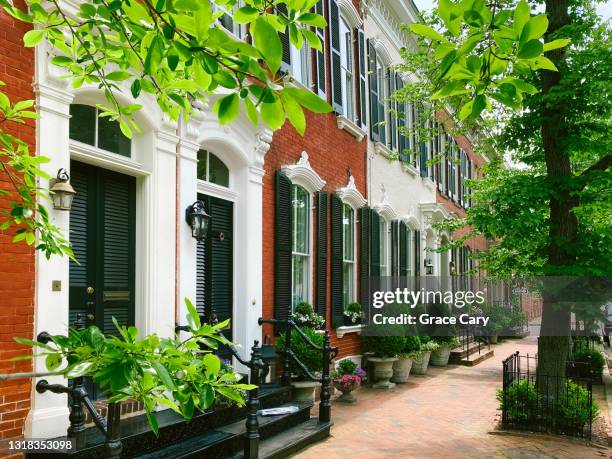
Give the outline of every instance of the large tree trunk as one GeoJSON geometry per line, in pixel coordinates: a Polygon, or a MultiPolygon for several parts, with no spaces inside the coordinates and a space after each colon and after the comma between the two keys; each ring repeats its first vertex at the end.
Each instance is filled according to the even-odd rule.
{"type": "MultiPolygon", "coordinates": [[[[564,48],[547,52],[546,56],[554,62],[560,72],[554,72],[545,70],[541,72],[543,97],[541,106],[542,120],[541,132],[548,176],[555,192],[550,201],[550,221],[548,255],[548,264],[552,275],[560,271],[558,267],[571,265],[576,260],[571,249],[577,239],[577,219],[572,210],[579,202],[570,194],[569,184],[572,174],[570,159],[561,141],[566,136],[565,113],[565,103],[558,97],[553,99],[549,96],[559,84],[563,76],[563,65],[565,58],[564,48]]],[[[543,296],[543,307],[542,326],[538,349],[538,374],[556,377],[565,377],[565,368],[569,350],[570,318],[570,311],[555,308],[556,301],[554,296],[545,292],[543,296]]],[[[546,42],[551,40],[547,37],[563,26],[569,24],[570,20],[568,13],[568,0],[546,0],[546,10],[549,20],[546,42]]],[[[540,389],[545,386],[544,378],[539,378],[540,389]]]]}

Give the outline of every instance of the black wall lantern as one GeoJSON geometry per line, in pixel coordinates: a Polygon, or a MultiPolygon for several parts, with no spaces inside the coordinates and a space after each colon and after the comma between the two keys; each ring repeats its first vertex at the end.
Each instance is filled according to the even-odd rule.
{"type": "Polygon", "coordinates": [[[70,184],[70,178],[68,172],[63,168],[59,168],[56,178],[50,180],[50,190],[54,209],[69,211],[72,205],[73,199],[76,194],[76,192],[70,184]]]}
{"type": "Polygon", "coordinates": [[[211,216],[206,213],[204,204],[202,201],[198,200],[186,209],[186,222],[190,225],[193,237],[199,241],[204,240],[208,235],[211,216]]]}
{"type": "Polygon", "coordinates": [[[426,271],[425,271],[427,275],[432,275],[433,273],[433,264],[431,259],[430,258],[426,258],[424,261],[424,264],[426,271]]]}

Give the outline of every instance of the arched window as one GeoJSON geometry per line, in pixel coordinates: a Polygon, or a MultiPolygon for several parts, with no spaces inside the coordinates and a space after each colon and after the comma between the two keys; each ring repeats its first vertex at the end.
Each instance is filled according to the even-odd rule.
{"type": "Polygon", "coordinates": [[[92,106],[80,104],[72,104],[70,107],[69,138],[111,152],[127,157],[131,157],[131,140],[122,133],[118,122],[112,121],[107,117],[98,117],[99,113],[97,108],[92,106]]]}
{"type": "Polygon", "coordinates": [[[292,234],[292,307],[301,302],[308,302],[310,289],[310,195],[305,189],[297,185],[291,185],[292,234]]]}
{"type": "Polygon", "coordinates": [[[229,187],[229,168],[216,155],[205,150],[199,150],[197,154],[197,178],[205,181],[225,187],[229,187]]]}

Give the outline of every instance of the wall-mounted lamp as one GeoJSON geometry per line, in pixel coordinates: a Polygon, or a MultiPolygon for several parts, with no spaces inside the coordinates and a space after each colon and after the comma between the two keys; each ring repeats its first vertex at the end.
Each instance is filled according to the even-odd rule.
{"type": "Polygon", "coordinates": [[[76,194],[76,192],[70,184],[70,178],[68,172],[63,168],[59,168],[56,178],[52,178],[49,183],[54,209],[69,211],[72,205],[73,199],[76,194]]]}
{"type": "Polygon", "coordinates": [[[429,258],[427,258],[424,260],[425,272],[427,275],[432,275],[433,273],[433,268],[434,268],[432,260],[429,258]]]}
{"type": "Polygon", "coordinates": [[[198,200],[186,209],[186,222],[190,225],[193,237],[199,241],[204,240],[208,235],[211,216],[206,213],[204,204],[202,201],[198,200]]]}

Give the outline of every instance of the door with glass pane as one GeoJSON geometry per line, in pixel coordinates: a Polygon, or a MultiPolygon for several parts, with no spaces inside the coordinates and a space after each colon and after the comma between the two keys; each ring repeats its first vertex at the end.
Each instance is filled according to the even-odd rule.
{"type": "MultiPolygon", "coordinates": [[[[223,332],[228,339],[232,340],[233,318],[233,289],[234,285],[233,266],[233,202],[214,197],[199,194],[198,199],[204,202],[207,213],[211,216],[211,226],[209,237],[198,243],[197,252],[196,306],[200,315],[203,316],[205,323],[215,319],[221,322],[230,318],[230,326],[223,332]]],[[[229,357],[227,350],[223,350],[219,353],[225,357],[229,357]]]]}

